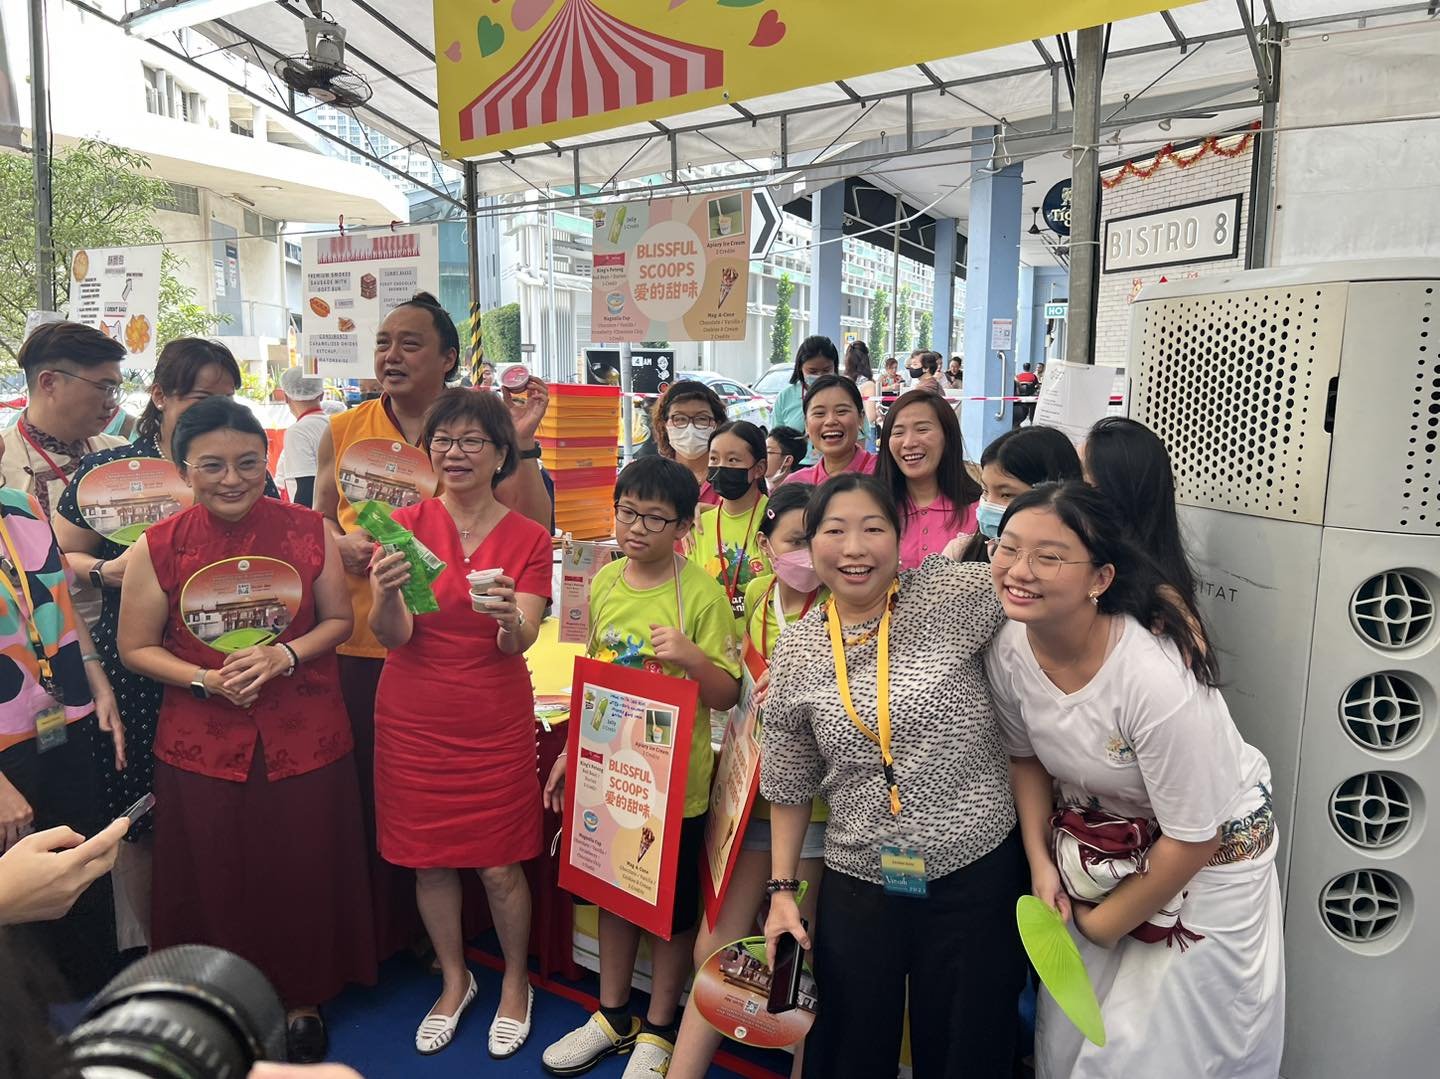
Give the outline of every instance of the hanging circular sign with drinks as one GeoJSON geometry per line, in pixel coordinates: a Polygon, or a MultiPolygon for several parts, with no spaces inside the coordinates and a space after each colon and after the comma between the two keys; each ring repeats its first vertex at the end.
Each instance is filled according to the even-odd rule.
{"type": "Polygon", "coordinates": [[[799,991],[794,1009],[775,1014],[768,1009],[772,975],[765,961],[765,938],[756,936],[745,938],[715,950],[696,973],[691,991],[701,1015],[726,1038],[761,1048],[781,1049],[803,1041],[814,1022],[817,999],[815,985],[808,966],[802,968],[799,991]]]}
{"type": "Polygon", "coordinates": [[[1071,213],[1072,193],[1071,180],[1067,178],[1054,184],[1046,194],[1042,206],[1042,216],[1046,226],[1059,235],[1069,237],[1071,229],[1071,213]]]}
{"type": "Polygon", "coordinates": [[[181,590],[180,614],[186,628],[201,642],[218,651],[227,654],[246,648],[273,643],[282,635],[297,615],[303,598],[303,582],[294,566],[277,559],[258,556],[232,558],[210,564],[193,574],[181,590]]]}
{"type": "Polygon", "coordinates": [[[172,463],[162,458],[126,458],[95,466],[76,485],[77,506],[86,524],[98,534],[122,546],[131,546],[149,526],[189,507],[193,502],[192,492],[172,463]]]}

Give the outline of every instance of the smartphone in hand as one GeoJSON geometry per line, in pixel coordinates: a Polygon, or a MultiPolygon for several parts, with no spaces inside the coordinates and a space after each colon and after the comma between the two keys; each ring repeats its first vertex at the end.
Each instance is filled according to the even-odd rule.
{"type": "Polygon", "coordinates": [[[155,806],[156,798],[152,791],[143,796],[127,809],[122,815],[128,817],[132,824],[146,815],[155,806]]]}
{"type": "MultiPolygon", "coordinates": [[[[797,1008],[802,966],[802,951],[798,938],[787,932],[776,941],[775,957],[767,1009],[772,1014],[780,1014],[797,1008]]],[[[802,920],[802,924],[808,931],[808,922],[802,920]]]]}

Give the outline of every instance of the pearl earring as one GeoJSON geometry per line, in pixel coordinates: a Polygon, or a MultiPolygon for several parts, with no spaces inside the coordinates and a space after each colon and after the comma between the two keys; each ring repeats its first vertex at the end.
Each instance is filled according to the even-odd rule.
{"type": "Polygon", "coordinates": [[[1089,593],[1089,598],[1092,603],[1098,606],[1098,598],[1099,594],[1096,590],[1089,593]]]}

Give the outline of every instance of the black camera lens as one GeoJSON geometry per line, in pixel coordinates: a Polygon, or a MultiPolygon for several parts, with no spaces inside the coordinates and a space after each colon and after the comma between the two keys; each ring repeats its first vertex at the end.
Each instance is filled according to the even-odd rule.
{"type": "Polygon", "coordinates": [[[87,1008],[86,1019],[63,1040],[58,1079],[127,1079],[132,1076],[166,1079],[242,1079],[256,1060],[285,1060],[285,1011],[274,989],[254,965],[222,949],[200,945],[183,945],[161,951],[134,963],[105,986],[87,1008]]]}

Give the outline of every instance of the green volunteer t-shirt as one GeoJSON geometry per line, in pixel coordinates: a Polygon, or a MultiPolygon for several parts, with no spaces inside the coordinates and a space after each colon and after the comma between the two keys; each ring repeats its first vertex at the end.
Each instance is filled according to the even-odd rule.
{"type": "Polygon", "coordinates": [[[762,494],[753,508],[737,515],[727,512],[723,506],[707,507],[701,513],[692,531],[688,557],[724,588],[737,621],[736,633],[744,633],[744,603],[748,587],[756,578],[771,572],[768,560],[759,546],[759,526],[763,519],[768,499],[762,494]]]}
{"type": "MultiPolygon", "coordinates": [[[[604,566],[595,576],[591,586],[590,632],[587,653],[591,659],[683,678],[689,677],[677,665],[657,661],[650,646],[650,625],[655,624],[677,625],[680,618],[674,579],[649,589],[634,589],[624,579],[624,569],[630,560],[623,558],[604,566]]],[[[684,621],[680,628],[716,665],[738,679],[741,669],[741,645],[731,607],[723,588],[692,561],[676,559],[680,571],[678,604],[683,607],[684,621]]],[[[708,808],[713,759],[709,708],[701,702],[696,708],[685,796],[685,818],[701,816],[708,808]]]]}

